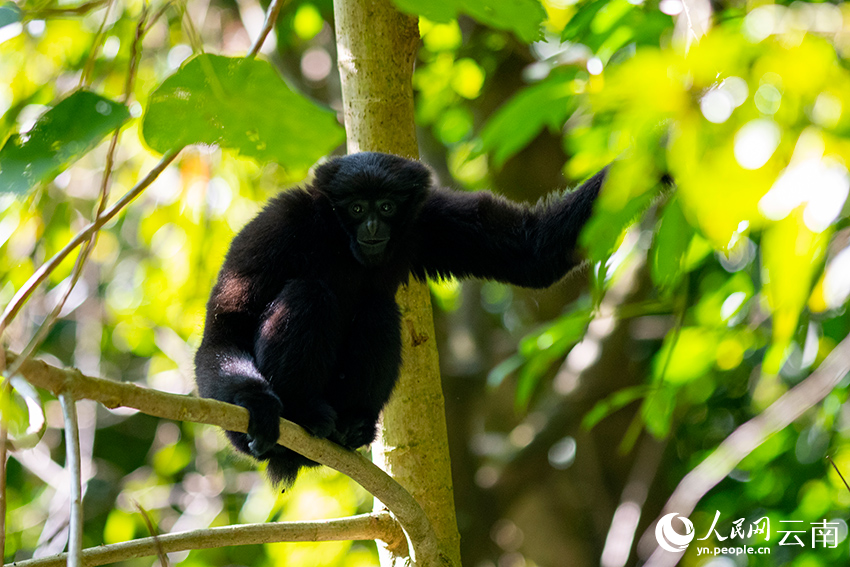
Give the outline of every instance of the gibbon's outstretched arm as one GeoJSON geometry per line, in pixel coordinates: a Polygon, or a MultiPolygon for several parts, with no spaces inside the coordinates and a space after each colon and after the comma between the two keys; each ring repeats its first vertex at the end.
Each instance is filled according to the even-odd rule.
{"type": "Polygon", "coordinates": [[[441,189],[433,189],[419,213],[417,243],[413,256],[413,272],[418,278],[451,276],[490,279],[525,287],[540,288],[548,287],[563,277],[582,260],[575,249],[579,233],[591,215],[593,204],[608,172],[606,167],[572,192],[542,201],[531,207],[520,205],[486,191],[466,193],[441,189]]]}

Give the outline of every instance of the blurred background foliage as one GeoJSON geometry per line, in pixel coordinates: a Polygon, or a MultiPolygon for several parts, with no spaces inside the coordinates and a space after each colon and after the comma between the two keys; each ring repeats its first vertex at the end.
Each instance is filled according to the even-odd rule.
{"type": "MultiPolygon", "coordinates": [[[[847,202],[850,149],[850,6],[840,3],[679,0],[588,0],[456,1],[396,0],[401,9],[419,15],[422,40],[414,78],[417,124],[422,156],[443,183],[465,191],[488,188],[527,203],[583,179],[612,161],[610,179],[582,239],[590,260],[586,268],[546,292],[523,290],[492,282],[432,282],[464,564],[479,567],[639,565],[656,544],[649,527],[678,481],[733,431],[811,373],[850,331],[850,227],[847,202]],[[658,182],[667,174],[676,181],[672,193],[658,182]]],[[[94,218],[111,129],[125,122],[115,158],[108,202],[128,191],[169,148],[192,143],[134,203],[104,227],[56,323],[36,355],[96,375],[186,394],[193,389],[192,355],[202,328],[205,301],[230,240],[272,194],[304,181],[317,158],[341,150],[342,131],[332,116],[341,109],[331,0],[290,0],[256,61],[242,59],[259,33],[266,3],[255,0],[91,0],[8,0],[0,7],[0,304],[7,306],[32,273],[94,218]],[[192,66],[218,69],[222,82],[209,86],[192,66]],[[135,52],[138,58],[130,93],[125,85],[135,52]]],[[[329,470],[309,471],[288,494],[275,496],[252,464],[233,455],[217,430],[81,403],[87,547],[148,535],[141,509],[162,532],[274,519],[315,519],[369,511],[372,499],[352,481],[329,470]]],[[[825,458],[850,473],[847,377],[822,401],[751,454],[690,515],[700,538],[720,510],[717,534],[731,533],[734,520],[770,518],[772,539],[746,542],[771,547],[771,555],[705,558],[686,551],[683,566],[784,565],[812,567],[846,563],[849,492],[825,458]],[[782,520],[838,523],[838,547],[778,546],[782,520]]],[[[8,462],[8,561],[60,552],[67,544],[68,496],[61,411],[57,401],[16,381],[0,404],[14,450],[8,462]]],[[[172,555],[184,565],[375,565],[375,544],[339,542],[253,546],[172,555]]],[[[5,332],[6,347],[20,353],[74,278],[73,254],[50,275],[5,332]]]]}

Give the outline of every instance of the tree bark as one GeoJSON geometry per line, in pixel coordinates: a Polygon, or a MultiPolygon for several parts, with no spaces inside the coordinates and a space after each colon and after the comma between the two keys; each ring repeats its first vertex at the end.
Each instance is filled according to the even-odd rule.
{"type": "MultiPolygon", "coordinates": [[[[412,280],[396,295],[402,314],[403,365],[399,382],[383,414],[381,437],[373,446],[373,459],[407,489],[421,505],[432,524],[448,564],[460,565],[459,536],[456,523],[445,416],[429,291],[425,284],[412,280]]],[[[398,12],[389,0],[338,0],[334,3],[339,68],[342,82],[345,121],[349,152],[380,151],[412,158],[419,157],[415,133],[412,82],[413,66],[419,39],[416,19],[398,12]]],[[[385,550],[380,550],[383,567],[403,564],[405,559],[385,550]]]]}

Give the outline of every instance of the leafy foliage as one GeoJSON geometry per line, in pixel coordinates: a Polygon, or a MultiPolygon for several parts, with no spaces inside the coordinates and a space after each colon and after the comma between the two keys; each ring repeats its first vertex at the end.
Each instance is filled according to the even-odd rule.
{"type": "Polygon", "coordinates": [[[423,16],[435,22],[450,22],[462,14],[470,16],[480,22],[493,27],[512,31],[524,41],[533,41],[540,38],[540,28],[545,18],[546,13],[538,0],[504,0],[483,3],[472,0],[394,0],[395,4],[403,11],[423,16]]]}
{"type": "Polygon", "coordinates": [[[25,133],[12,135],[0,150],[0,191],[23,193],[45,180],[49,179],[72,162],[91,150],[110,132],[121,126],[130,116],[126,107],[96,94],[81,89],[70,95],[40,117],[30,131],[25,133]]]}
{"type": "Polygon", "coordinates": [[[153,92],[142,125],[142,134],[146,142],[155,150],[163,152],[190,144],[205,143],[234,149],[260,161],[275,161],[296,168],[306,168],[343,142],[344,134],[332,113],[318,107],[290,89],[271,65],[263,61],[208,55],[202,55],[192,59],[153,92]],[[174,116],[181,116],[181,121],[175,121],[174,116]]]}

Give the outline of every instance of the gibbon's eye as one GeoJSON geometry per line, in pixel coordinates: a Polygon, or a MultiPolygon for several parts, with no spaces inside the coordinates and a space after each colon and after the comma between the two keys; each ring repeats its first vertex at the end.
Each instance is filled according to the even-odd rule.
{"type": "Polygon", "coordinates": [[[379,206],[380,211],[385,215],[389,215],[395,212],[395,204],[390,201],[383,201],[379,206]]]}
{"type": "Polygon", "coordinates": [[[352,216],[360,216],[365,210],[364,206],[359,203],[355,203],[349,206],[349,211],[352,216]]]}

